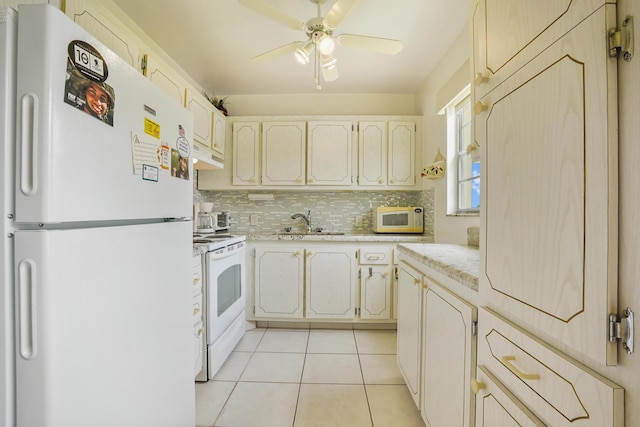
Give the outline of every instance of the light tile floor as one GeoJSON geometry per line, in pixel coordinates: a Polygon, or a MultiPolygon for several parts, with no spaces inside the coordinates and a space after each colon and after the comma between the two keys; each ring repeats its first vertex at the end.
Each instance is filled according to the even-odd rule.
{"type": "Polygon", "coordinates": [[[396,331],[299,329],[291,330],[268,328],[248,331],[214,379],[206,383],[196,383],[196,426],[238,427],[425,427],[406,387],[396,363],[396,331]]]}

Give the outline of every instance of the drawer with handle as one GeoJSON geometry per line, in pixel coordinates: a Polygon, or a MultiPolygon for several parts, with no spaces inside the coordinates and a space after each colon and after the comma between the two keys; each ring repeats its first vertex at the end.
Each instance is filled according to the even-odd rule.
{"type": "Polygon", "coordinates": [[[484,308],[478,312],[478,366],[483,365],[540,419],[547,425],[560,426],[619,427],[624,425],[624,389],[594,371],[572,359],[539,339],[488,309],[484,308]]]}

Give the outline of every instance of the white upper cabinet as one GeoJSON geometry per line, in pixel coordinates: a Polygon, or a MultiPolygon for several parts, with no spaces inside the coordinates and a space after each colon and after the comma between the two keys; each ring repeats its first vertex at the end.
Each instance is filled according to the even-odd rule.
{"type": "Polygon", "coordinates": [[[303,120],[295,122],[266,122],[262,124],[262,184],[280,186],[305,186],[306,166],[306,124],[303,120]]]}
{"type": "Polygon", "coordinates": [[[386,186],[387,182],[387,134],[385,121],[363,121],[358,123],[358,148],[359,152],[358,161],[358,184],[361,186],[386,186]]]}
{"type": "Polygon", "coordinates": [[[225,151],[226,129],[226,116],[220,111],[217,108],[213,107],[213,136],[212,143],[211,147],[217,157],[224,160],[225,151]]]}
{"type": "Polygon", "coordinates": [[[489,68],[502,74],[514,60],[512,43],[524,44],[525,37],[495,38],[497,48],[486,44],[502,26],[518,29],[550,22],[555,23],[540,34],[530,28],[525,34],[536,35],[535,41],[525,47],[522,55],[532,59],[512,74],[500,77],[501,83],[488,92],[475,92],[476,102],[482,103],[475,120],[475,138],[481,147],[483,170],[481,249],[484,258],[481,264],[480,291],[482,297],[498,310],[556,345],[578,352],[603,364],[616,364],[618,347],[607,338],[609,313],[617,313],[617,60],[608,56],[607,30],[616,26],[616,5],[605,4],[581,21],[591,1],[575,2],[549,2],[548,8],[522,1],[481,0],[475,10],[486,4],[486,39],[482,25],[473,46],[484,45],[489,68]],[[551,40],[546,49],[532,51],[540,39],[551,40]],[[557,22],[563,22],[572,29],[565,34],[557,22]]]}
{"type": "Polygon", "coordinates": [[[415,160],[416,146],[416,123],[412,121],[411,122],[389,121],[388,126],[388,185],[393,187],[400,186],[412,186],[416,185],[415,160]]]}
{"type": "Polygon", "coordinates": [[[307,185],[326,185],[349,186],[353,183],[352,162],[352,123],[348,121],[308,121],[307,153],[307,185]]]}
{"type": "MultiPolygon", "coordinates": [[[[65,14],[104,44],[126,62],[139,71],[142,71],[141,66],[141,61],[144,50],[141,43],[131,31],[108,11],[105,7],[96,2],[84,0],[67,0],[64,2],[65,14]]],[[[18,1],[18,3],[23,3],[23,1],[18,1]]]]}
{"type": "Polygon", "coordinates": [[[193,134],[194,141],[207,149],[211,149],[213,138],[213,107],[206,97],[193,88],[188,86],[186,90],[185,99],[185,108],[192,113],[194,121],[193,134]]]}
{"type": "Polygon", "coordinates": [[[259,149],[260,139],[260,123],[256,122],[235,122],[232,129],[233,135],[232,141],[233,145],[232,160],[233,158],[232,173],[232,181],[233,185],[244,185],[255,186],[259,184],[260,180],[260,153],[259,149]]]}
{"type": "Polygon", "coordinates": [[[146,67],[143,74],[159,87],[173,99],[181,105],[185,107],[185,97],[187,84],[180,74],[163,61],[156,55],[149,55],[146,59],[146,67]]]}
{"type": "Polygon", "coordinates": [[[583,20],[603,4],[604,0],[583,0],[579,1],[563,0],[540,0],[533,2],[526,0],[477,0],[472,3],[470,17],[470,28],[473,35],[472,46],[473,78],[477,99],[494,88],[552,43],[569,31],[579,22],[583,20]]]}

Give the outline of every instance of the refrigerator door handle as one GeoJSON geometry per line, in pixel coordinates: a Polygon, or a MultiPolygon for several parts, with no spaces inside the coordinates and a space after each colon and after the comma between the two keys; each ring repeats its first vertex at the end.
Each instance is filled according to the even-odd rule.
{"type": "Polygon", "coordinates": [[[38,130],[37,126],[38,122],[38,99],[36,95],[32,93],[27,93],[21,98],[20,119],[19,127],[20,131],[19,143],[20,161],[20,189],[22,193],[28,196],[34,195],[37,190],[37,169],[36,165],[37,157],[37,150],[38,130]]]}
{"type": "Polygon", "coordinates": [[[19,341],[18,346],[21,357],[27,360],[34,359],[37,355],[37,331],[36,327],[37,323],[36,308],[36,268],[35,263],[31,260],[27,259],[22,261],[18,264],[17,275],[18,297],[18,336],[19,341]]]}

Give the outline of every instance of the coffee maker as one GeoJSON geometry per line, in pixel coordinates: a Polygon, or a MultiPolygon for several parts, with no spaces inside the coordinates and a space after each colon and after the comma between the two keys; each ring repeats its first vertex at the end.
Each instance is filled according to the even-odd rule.
{"type": "Polygon", "coordinates": [[[196,226],[197,232],[204,233],[211,233],[215,232],[215,223],[213,209],[213,203],[200,202],[196,222],[196,226]]]}

